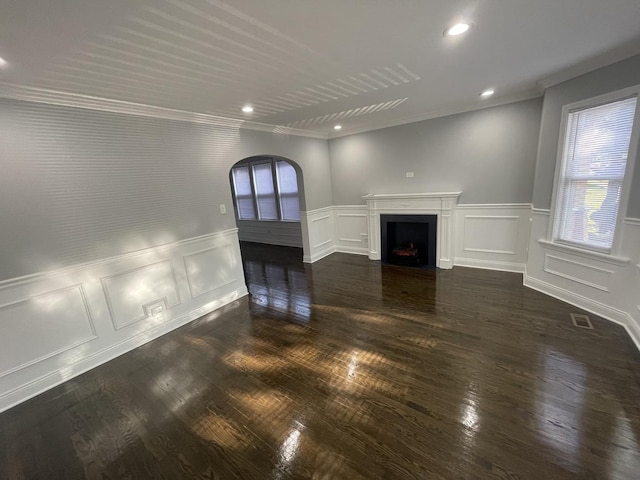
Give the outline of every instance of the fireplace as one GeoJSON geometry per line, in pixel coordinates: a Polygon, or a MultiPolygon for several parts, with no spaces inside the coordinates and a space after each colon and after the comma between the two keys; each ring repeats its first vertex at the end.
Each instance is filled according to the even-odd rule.
{"type": "MultiPolygon", "coordinates": [[[[386,228],[381,227],[381,216],[436,216],[437,229],[432,227],[430,234],[436,236],[434,241],[435,247],[430,254],[435,255],[435,266],[439,268],[448,269],[453,267],[453,215],[461,192],[439,192],[435,193],[370,194],[363,197],[367,205],[368,223],[369,257],[372,260],[381,260],[388,247],[382,248],[382,237],[387,235],[386,228]]],[[[432,258],[427,261],[432,264],[432,258]]]]}
{"type": "Polygon", "coordinates": [[[381,258],[383,262],[400,265],[418,267],[436,267],[437,215],[380,215],[381,251],[381,258]]]}

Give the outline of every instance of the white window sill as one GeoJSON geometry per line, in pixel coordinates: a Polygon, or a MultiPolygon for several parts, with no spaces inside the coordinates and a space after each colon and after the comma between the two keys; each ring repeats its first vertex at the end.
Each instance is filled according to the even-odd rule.
{"type": "Polygon", "coordinates": [[[538,239],[538,243],[544,247],[567,253],[569,253],[587,258],[593,259],[611,264],[623,266],[628,264],[632,261],[629,258],[621,257],[609,254],[601,253],[588,250],[577,247],[554,242],[543,239],[538,239]]]}

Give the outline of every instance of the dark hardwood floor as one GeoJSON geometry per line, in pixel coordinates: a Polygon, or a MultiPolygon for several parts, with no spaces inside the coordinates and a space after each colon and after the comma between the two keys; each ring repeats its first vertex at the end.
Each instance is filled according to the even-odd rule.
{"type": "Polygon", "coordinates": [[[429,271],[381,265],[359,256],[335,254],[312,265],[302,265],[300,249],[243,244],[243,257],[251,295],[47,392],[0,415],[0,479],[9,479],[474,479],[640,479],[640,356],[622,328],[593,316],[594,330],[579,329],[571,325],[569,314],[580,310],[522,286],[521,275],[456,267],[447,271],[429,271]]]}

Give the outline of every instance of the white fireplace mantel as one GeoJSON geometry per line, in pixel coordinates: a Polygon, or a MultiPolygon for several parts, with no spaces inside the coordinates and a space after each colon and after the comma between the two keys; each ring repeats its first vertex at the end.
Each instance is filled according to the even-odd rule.
{"type": "Polygon", "coordinates": [[[367,202],[369,239],[369,259],[374,260],[381,260],[380,214],[437,215],[437,240],[436,265],[440,268],[448,269],[453,267],[453,260],[452,256],[454,242],[452,217],[459,198],[462,192],[441,192],[437,193],[385,194],[371,194],[361,197],[367,202]]]}

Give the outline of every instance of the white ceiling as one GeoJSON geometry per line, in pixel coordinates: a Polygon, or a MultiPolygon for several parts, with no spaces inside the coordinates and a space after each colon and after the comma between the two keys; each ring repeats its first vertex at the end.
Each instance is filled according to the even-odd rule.
{"type": "Polygon", "coordinates": [[[0,70],[0,82],[229,117],[335,135],[333,124],[343,124],[341,135],[539,95],[544,80],[559,81],[588,67],[640,53],[640,0],[631,0],[238,0],[0,0],[0,54],[9,64],[0,70]],[[443,37],[444,28],[459,20],[471,21],[474,28],[460,37],[443,37]],[[497,89],[493,99],[483,100],[477,95],[488,86],[497,89]],[[254,105],[255,113],[246,115],[239,110],[246,103],[254,105]]]}

